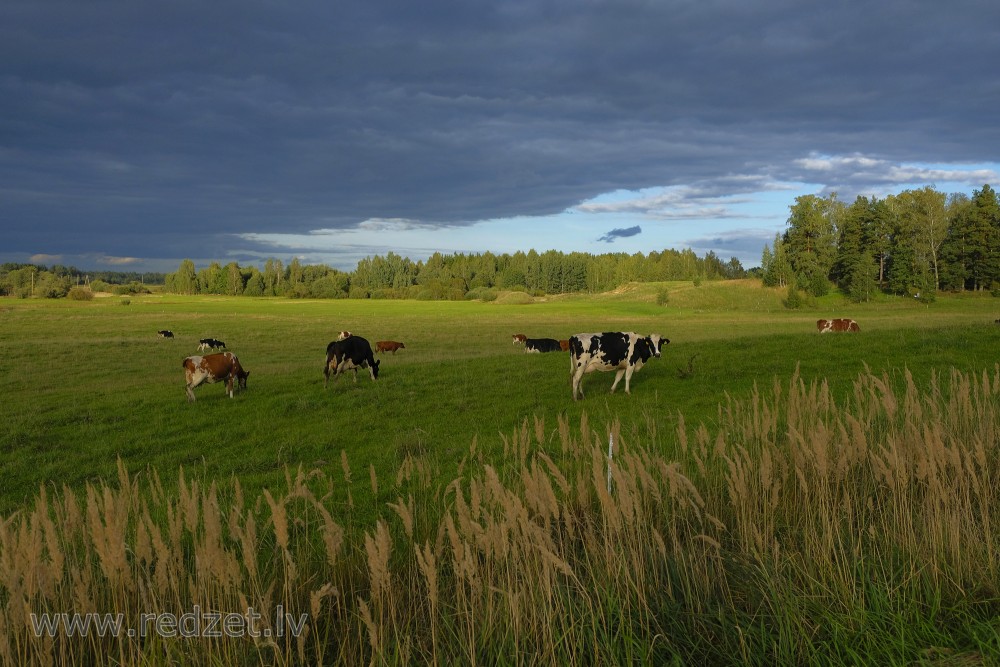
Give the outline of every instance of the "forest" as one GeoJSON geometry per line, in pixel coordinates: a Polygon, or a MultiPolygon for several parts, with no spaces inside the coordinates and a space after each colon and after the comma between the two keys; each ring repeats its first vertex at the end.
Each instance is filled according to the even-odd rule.
{"type": "Polygon", "coordinates": [[[812,195],[799,197],[791,207],[787,231],[776,236],[772,245],[764,247],[759,274],[766,286],[784,286],[820,297],[835,286],[857,302],[869,301],[879,292],[913,296],[928,301],[938,291],[988,290],[1000,297],[1000,206],[996,193],[987,183],[970,197],[963,194],[946,195],[931,187],[903,192],[883,198],[859,196],[847,206],[833,194],[823,197],[812,195]]]}
{"type": "Polygon", "coordinates": [[[165,290],[176,293],[317,298],[402,298],[459,300],[469,298],[489,300],[500,290],[527,292],[534,295],[579,292],[602,292],[629,282],[648,282],[688,279],[726,279],[744,277],[746,272],[736,258],[725,262],[711,252],[700,258],[691,250],[679,251],[669,249],[645,254],[611,253],[607,254],[565,253],[552,250],[540,253],[533,250],[511,254],[433,254],[425,261],[414,261],[394,253],[361,259],[353,272],[342,272],[325,265],[304,265],[295,257],[286,266],[280,259],[267,259],[261,272],[256,266],[242,267],[233,262],[223,266],[216,262],[199,271],[190,259],[182,261],[177,272],[166,275],[165,290]]]}

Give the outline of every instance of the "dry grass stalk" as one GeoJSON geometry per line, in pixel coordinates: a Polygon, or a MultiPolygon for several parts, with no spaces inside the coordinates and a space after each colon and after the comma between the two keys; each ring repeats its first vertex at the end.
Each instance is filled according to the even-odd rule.
{"type": "MultiPolygon", "coordinates": [[[[822,632],[800,600],[821,600],[828,613],[857,618],[873,590],[913,596],[926,589],[947,600],[994,589],[998,573],[994,513],[1000,461],[991,451],[1000,433],[1000,365],[990,374],[943,373],[922,389],[911,375],[863,374],[840,406],[824,382],[790,381],[720,408],[718,428],[688,428],[679,417],[675,460],[643,442],[640,430],[616,431],[612,493],[607,493],[607,441],[582,419],[579,433],[559,417],[559,461],[542,452],[544,424],[526,420],[503,442],[509,456],[501,467],[472,448],[462,475],[442,489],[428,460],[406,457],[395,477],[400,493],[368,527],[349,516],[343,526],[334,519],[329,490],[321,499],[312,489],[334,486],[330,476],[288,468],[284,498],[265,491],[249,504],[237,482],[228,505],[214,483],[187,479],[181,469],[176,492],[166,492],[156,474],[131,477],[120,463],[116,485],[89,485],[80,500],[66,489],[52,498],[43,488],[32,505],[0,522],[0,659],[8,663],[285,662],[480,661],[490,650],[528,647],[541,661],[611,662],[603,627],[632,632],[663,632],[663,601],[682,605],[685,619],[714,614],[724,604],[774,615],[796,611],[806,632],[822,632]],[[253,606],[271,624],[275,607],[311,611],[308,635],[251,643],[119,644],[32,638],[28,613],[51,608],[135,614],[146,608],[184,611],[197,601],[218,610],[253,606]],[[395,513],[406,536],[396,555],[386,517],[395,513]]],[[[342,453],[343,478],[350,484],[350,466],[342,453]]],[[[379,485],[368,466],[374,494],[379,485]]]]}

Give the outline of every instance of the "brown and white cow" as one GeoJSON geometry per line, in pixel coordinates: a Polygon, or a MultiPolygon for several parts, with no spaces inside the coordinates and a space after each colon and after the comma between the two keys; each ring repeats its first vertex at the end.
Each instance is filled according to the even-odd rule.
{"type": "Polygon", "coordinates": [[[833,332],[860,332],[859,326],[853,319],[845,318],[839,318],[837,319],[821,319],[817,321],[817,328],[820,333],[833,332]]]}
{"type": "Polygon", "coordinates": [[[197,355],[184,358],[183,367],[185,371],[186,391],[189,402],[196,401],[193,389],[205,383],[225,382],[227,392],[230,398],[234,398],[234,382],[240,390],[246,389],[246,383],[249,372],[243,369],[236,355],[228,351],[201,356],[197,355]]]}
{"type": "Polygon", "coordinates": [[[376,353],[387,352],[392,352],[393,354],[400,349],[405,349],[405,344],[401,342],[386,340],[388,341],[377,341],[375,351],[376,353]]]}
{"type": "Polygon", "coordinates": [[[352,336],[352,333],[349,331],[340,331],[336,340],[341,341],[346,339],[352,336]]]}
{"type": "Polygon", "coordinates": [[[661,357],[661,347],[671,341],[656,334],[644,336],[631,332],[607,332],[598,334],[579,334],[572,336],[569,340],[571,363],[573,399],[583,398],[582,379],[585,374],[595,371],[616,371],[616,375],[610,391],[614,392],[620,380],[624,375],[626,395],[630,393],[630,381],[632,374],[640,369],[652,357],[661,357]]]}
{"type": "Polygon", "coordinates": [[[526,339],[526,335],[522,333],[517,334],[513,334],[513,338],[512,343],[515,345],[520,344],[524,344],[526,339]]]}

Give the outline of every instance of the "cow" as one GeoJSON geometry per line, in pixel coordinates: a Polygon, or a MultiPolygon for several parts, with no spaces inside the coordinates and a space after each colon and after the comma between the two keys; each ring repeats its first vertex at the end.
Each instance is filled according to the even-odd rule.
{"type": "Polygon", "coordinates": [[[391,341],[377,341],[375,351],[376,353],[387,352],[391,352],[394,354],[399,349],[405,349],[405,344],[401,342],[391,341]]]}
{"type": "Polygon", "coordinates": [[[156,333],[159,338],[168,339],[166,338],[173,339],[175,334],[168,330],[161,330],[156,333]]]}
{"type": "Polygon", "coordinates": [[[245,390],[249,371],[244,370],[236,356],[229,351],[202,356],[191,356],[184,359],[183,366],[185,371],[186,391],[189,402],[196,401],[193,389],[204,383],[212,383],[225,381],[227,392],[230,398],[234,398],[234,382],[240,390],[245,390]]]}
{"type": "Polygon", "coordinates": [[[200,339],[198,351],[202,351],[210,349],[223,349],[227,347],[225,343],[219,340],[212,338],[208,338],[204,339],[200,339]]]}
{"type": "Polygon", "coordinates": [[[833,332],[860,332],[859,326],[853,319],[843,318],[829,320],[825,319],[821,319],[817,321],[817,328],[820,333],[833,332]]]}
{"type": "Polygon", "coordinates": [[[324,388],[327,387],[331,372],[338,380],[340,374],[348,370],[354,369],[354,382],[357,382],[357,368],[368,368],[373,381],[377,379],[379,371],[379,361],[375,361],[369,341],[359,336],[353,335],[342,340],[337,340],[328,344],[327,349],[326,361],[324,367],[324,388]]]}
{"type": "Polygon", "coordinates": [[[513,338],[512,343],[515,345],[520,344],[524,344],[526,339],[526,335],[522,333],[517,334],[513,334],[513,338]]]}
{"type": "Polygon", "coordinates": [[[556,352],[561,351],[560,341],[549,338],[540,338],[538,339],[526,338],[524,344],[526,353],[537,353],[556,352]]]}
{"type": "Polygon", "coordinates": [[[560,350],[560,351],[564,351],[564,352],[569,350],[569,340],[559,340],[560,350]]]}
{"type": "Polygon", "coordinates": [[[571,365],[573,399],[583,398],[582,378],[585,374],[596,370],[605,371],[616,370],[616,376],[611,388],[612,394],[622,377],[625,376],[625,392],[630,395],[630,381],[632,374],[640,369],[652,357],[660,357],[662,346],[671,342],[657,334],[642,336],[633,332],[605,332],[601,333],[579,334],[570,337],[569,342],[571,365]]]}
{"type": "Polygon", "coordinates": [[[352,333],[349,331],[340,331],[336,340],[341,341],[351,337],[352,333]]]}

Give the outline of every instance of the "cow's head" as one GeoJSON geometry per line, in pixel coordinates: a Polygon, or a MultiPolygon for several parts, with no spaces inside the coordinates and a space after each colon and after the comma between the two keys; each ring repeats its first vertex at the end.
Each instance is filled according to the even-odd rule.
{"type": "Polygon", "coordinates": [[[237,373],[238,388],[242,391],[246,389],[247,381],[249,375],[249,371],[246,371],[241,368],[237,373]]]}
{"type": "Polygon", "coordinates": [[[372,376],[373,380],[378,378],[379,370],[380,361],[376,360],[371,364],[372,376]]]}
{"type": "Polygon", "coordinates": [[[658,334],[652,334],[647,337],[650,344],[651,350],[655,357],[660,357],[662,346],[669,343],[670,341],[658,334]]]}

